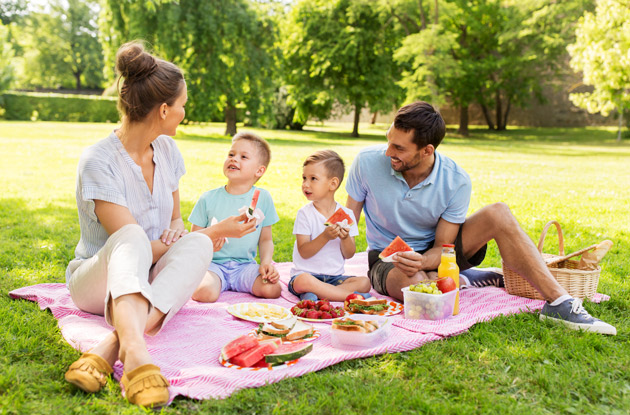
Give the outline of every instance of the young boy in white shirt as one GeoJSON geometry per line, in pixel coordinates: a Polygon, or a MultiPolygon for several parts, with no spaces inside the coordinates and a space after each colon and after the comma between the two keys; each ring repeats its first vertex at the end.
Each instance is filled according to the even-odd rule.
{"type": "Polygon", "coordinates": [[[239,214],[239,208],[249,206],[256,189],[260,190],[256,210],[262,212],[264,218],[255,231],[239,239],[222,240],[219,247],[214,246],[215,252],[211,264],[202,281],[192,296],[194,300],[202,302],[216,302],[220,293],[226,291],[247,292],[261,298],[279,298],[281,291],[278,272],[271,263],[274,249],[271,226],[280,220],[268,190],[256,188],[254,185],[266,171],[271,157],[270,147],[264,139],[252,133],[239,133],[233,137],[231,147],[223,166],[223,172],[228,180],[226,185],[206,192],[200,197],[189,218],[193,231],[211,226],[213,217],[220,221],[227,217],[239,214]],[[258,249],[260,256],[260,266],[255,259],[258,249]]]}
{"type": "Polygon", "coordinates": [[[338,154],[331,150],[317,151],[307,158],[303,165],[303,173],[302,192],[310,202],[298,211],[293,231],[296,236],[293,253],[293,262],[294,266],[291,270],[291,277],[288,287],[290,292],[304,300],[327,299],[331,301],[342,301],[353,292],[369,292],[371,285],[367,277],[343,276],[345,260],[353,257],[356,250],[354,238],[359,233],[353,212],[335,201],[334,196],[343,179],[345,171],[344,162],[338,154]],[[323,225],[340,207],[352,219],[352,223],[348,228],[338,224],[323,225]]]}

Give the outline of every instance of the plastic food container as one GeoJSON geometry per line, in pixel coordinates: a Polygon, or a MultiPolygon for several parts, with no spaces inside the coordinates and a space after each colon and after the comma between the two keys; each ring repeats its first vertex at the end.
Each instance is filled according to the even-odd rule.
{"type": "Polygon", "coordinates": [[[409,290],[409,286],[402,289],[404,297],[404,303],[405,319],[439,320],[452,316],[457,293],[458,289],[442,294],[430,294],[412,291],[409,290]]]}
{"type": "Polygon", "coordinates": [[[344,318],[350,318],[354,320],[375,321],[379,323],[379,328],[371,333],[352,332],[334,329],[331,328],[331,341],[333,347],[342,349],[353,348],[368,348],[377,346],[385,340],[389,336],[390,326],[389,320],[386,317],[373,315],[354,314],[344,316],[344,318]]]}

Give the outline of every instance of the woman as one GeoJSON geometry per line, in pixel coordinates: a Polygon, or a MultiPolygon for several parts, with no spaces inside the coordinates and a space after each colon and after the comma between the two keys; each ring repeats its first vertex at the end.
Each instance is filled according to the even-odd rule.
{"type": "Polygon", "coordinates": [[[245,216],[229,218],[209,228],[187,234],[181,217],[178,181],[185,171],[182,157],[173,139],[177,127],[184,118],[187,89],[181,70],[174,64],[156,58],[145,51],[140,43],[132,42],[122,46],[117,53],[116,68],[124,81],[119,92],[119,109],[122,115],[122,125],[105,139],[90,147],[84,152],[79,162],[76,193],[81,232],[81,237],[75,252],[76,258],[70,262],[66,272],[67,285],[74,303],[82,310],[104,316],[115,330],[88,353],[84,354],[70,366],[64,378],[87,392],[96,392],[104,385],[117,359],[123,361],[124,369],[122,380],[127,399],[132,403],[143,406],[161,406],[169,401],[168,382],[152,362],[144,338],[144,333],[155,335],[188,300],[202,279],[212,258],[213,246],[218,249],[226,237],[240,237],[254,231],[256,222],[244,223],[245,216]]]}

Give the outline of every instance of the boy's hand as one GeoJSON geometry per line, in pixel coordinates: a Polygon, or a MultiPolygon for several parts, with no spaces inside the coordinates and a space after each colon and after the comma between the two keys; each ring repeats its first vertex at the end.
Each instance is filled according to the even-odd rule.
{"type": "Polygon", "coordinates": [[[269,283],[273,284],[279,281],[279,274],[275,267],[269,263],[265,265],[259,265],[259,272],[261,276],[264,283],[269,283]]]}
{"type": "Polygon", "coordinates": [[[256,230],[256,221],[246,222],[247,218],[246,214],[240,214],[242,215],[229,217],[221,221],[212,227],[210,228],[216,228],[213,237],[223,237],[240,238],[256,230]]]}
{"type": "Polygon", "coordinates": [[[336,224],[332,224],[332,225],[327,226],[323,233],[321,234],[328,240],[332,240],[338,237],[339,237],[340,233],[339,231],[340,227],[336,224]]]}
{"type": "Polygon", "coordinates": [[[345,228],[340,226],[339,229],[339,238],[342,240],[346,240],[344,239],[348,238],[350,229],[349,228],[345,228]]]}

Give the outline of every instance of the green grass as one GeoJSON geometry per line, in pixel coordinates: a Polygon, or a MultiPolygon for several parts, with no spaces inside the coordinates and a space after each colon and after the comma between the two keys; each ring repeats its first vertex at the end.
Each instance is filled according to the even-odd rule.
{"type": "MultiPolygon", "coordinates": [[[[575,332],[539,322],[533,313],[504,317],[472,327],[469,332],[407,352],[344,362],[314,373],[261,388],[240,391],[223,400],[196,401],[179,398],[163,413],[327,413],[446,413],[453,414],[484,413],[576,413],[627,414],[630,410],[630,349],[629,345],[630,237],[630,144],[616,144],[614,130],[601,128],[563,129],[537,129],[519,128],[498,134],[475,128],[467,139],[449,133],[440,150],[466,168],[474,184],[470,212],[496,200],[508,203],[528,234],[537,241],[543,225],[552,218],[562,223],[567,253],[607,238],[616,243],[604,260],[599,290],[612,296],[610,302],[586,305],[587,310],[618,327],[616,338],[575,332]]],[[[88,396],[63,381],[63,373],[79,354],[64,341],[50,312],[42,312],[34,302],[11,300],[6,293],[13,289],[42,282],[63,282],[66,264],[72,258],[79,231],[74,195],[76,167],[82,149],[107,135],[114,125],[101,124],[0,122],[0,271],[0,413],[138,413],[143,411],[126,403],[116,382],[110,381],[103,392],[88,396]]],[[[275,261],[291,261],[293,215],[305,202],[300,190],[302,160],[315,149],[331,148],[342,154],[348,166],[361,147],[384,142],[385,125],[362,126],[362,139],[350,139],[348,126],[313,125],[303,132],[258,130],[272,144],[273,156],[269,170],[259,183],[272,193],[281,219],[274,229],[275,261]]],[[[184,219],[188,216],[200,193],[225,183],[220,169],[230,141],[221,135],[224,125],[182,126],[176,139],[189,170],[180,183],[184,219]]],[[[491,244],[485,266],[500,265],[496,246],[491,244]]],[[[544,251],[554,253],[557,249],[557,237],[550,231],[544,251]]],[[[365,250],[364,225],[361,221],[358,250],[365,250]]],[[[343,204],[346,196],[342,189],[337,197],[343,204]]]]}

